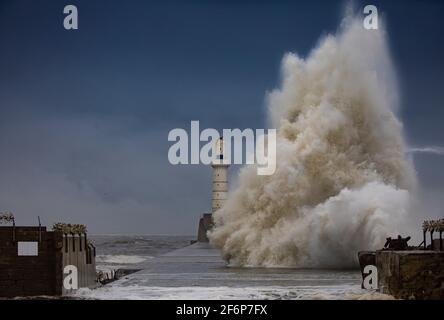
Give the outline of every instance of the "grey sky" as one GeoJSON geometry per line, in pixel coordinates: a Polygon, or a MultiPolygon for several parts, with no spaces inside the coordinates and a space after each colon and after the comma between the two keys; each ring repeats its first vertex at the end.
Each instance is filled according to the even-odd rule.
{"type": "MultiPolygon", "coordinates": [[[[19,224],[35,224],[39,214],[45,224],[61,221],[87,223],[91,232],[98,233],[194,234],[199,216],[210,209],[211,169],[203,166],[172,166],[167,162],[168,130],[178,127],[188,128],[191,120],[200,120],[202,127],[227,128],[264,128],[266,119],[264,104],[265,93],[278,85],[280,61],[284,53],[291,51],[305,56],[322,36],[337,29],[343,7],[343,1],[226,1],[198,1],[176,2],[78,0],[69,2],[79,8],[79,31],[63,30],[63,3],[59,1],[2,0],[0,4],[0,38],[2,46],[0,53],[0,210],[13,210],[19,224]]],[[[444,146],[443,109],[444,45],[442,41],[444,5],[441,1],[374,1],[387,20],[390,43],[400,83],[402,103],[401,114],[409,146],[444,146]]],[[[421,153],[413,156],[423,192],[434,215],[442,214],[444,183],[443,158],[435,153],[421,153]]]]}

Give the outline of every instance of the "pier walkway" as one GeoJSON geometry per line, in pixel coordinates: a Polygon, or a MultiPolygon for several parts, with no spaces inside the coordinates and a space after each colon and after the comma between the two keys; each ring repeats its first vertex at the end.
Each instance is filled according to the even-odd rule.
{"type": "Polygon", "coordinates": [[[247,299],[252,298],[271,299],[275,298],[286,299],[350,298],[350,294],[360,295],[364,293],[360,288],[361,279],[359,270],[348,271],[340,270],[307,270],[283,268],[237,268],[227,267],[225,263],[220,257],[219,252],[206,243],[197,243],[148,260],[143,263],[143,269],[105,286],[94,290],[81,291],[77,293],[86,297],[104,299],[216,299],[220,298],[231,299],[247,299]]]}

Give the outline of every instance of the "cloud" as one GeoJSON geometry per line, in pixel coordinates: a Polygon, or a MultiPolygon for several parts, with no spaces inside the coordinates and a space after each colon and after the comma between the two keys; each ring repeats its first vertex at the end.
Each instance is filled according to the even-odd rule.
{"type": "Polygon", "coordinates": [[[409,148],[407,152],[410,153],[425,153],[437,155],[444,155],[444,147],[436,146],[427,146],[423,147],[413,147],[409,148]]]}
{"type": "Polygon", "coordinates": [[[87,224],[91,233],[194,234],[199,216],[210,207],[211,169],[200,166],[173,166],[168,162],[167,153],[168,148],[167,129],[151,129],[136,119],[129,117],[90,114],[66,117],[42,116],[35,115],[11,119],[0,126],[0,210],[9,210],[14,213],[19,224],[36,224],[38,214],[46,226],[59,221],[87,224]]]}

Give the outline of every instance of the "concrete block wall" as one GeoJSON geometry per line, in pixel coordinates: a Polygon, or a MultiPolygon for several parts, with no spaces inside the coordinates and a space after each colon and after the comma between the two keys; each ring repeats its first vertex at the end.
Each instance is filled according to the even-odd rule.
{"type": "Polygon", "coordinates": [[[394,296],[401,299],[444,299],[444,252],[414,250],[416,251],[398,251],[383,250],[376,251],[375,258],[378,271],[378,286],[380,291],[394,296]]]}
{"type": "Polygon", "coordinates": [[[45,227],[42,227],[39,233],[39,227],[15,227],[15,240],[14,242],[13,227],[0,227],[0,297],[7,297],[41,295],[57,295],[61,294],[62,282],[62,274],[58,270],[62,267],[61,262],[62,255],[60,249],[62,244],[60,235],[52,232],[47,232],[45,227]],[[38,242],[38,256],[18,256],[18,241],[33,241],[38,242]]]}
{"type": "Polygon", "coordinates": [[[65,235],[59,232],[47,231],[45,227],[16,227],[14,233],[14,227],[0,227],[0,297],[37,296],[47,295],[54,296],[68,293],[63,287],[64,267],[68,265],[75,265],[78,270],[79,287],[96,287],[95,247],[86,244],[86,235],[65,235]],[[27,241],[38,242],[38,256],[18,256],[18,245],[19,241],[27,241]]]}
{"type": "MultiPolygon", "coordinates": [[[[87,243],[87,239],[86,235],[63,235],[62,261],[62,270],[69,265],[73,265],[77,267],[78,275],[78,284],[79,288],[86,288],[84,287],[92,288],[97,285],[96,277],[95,258],[95,248],[87,243]]],[[[66,294],[71,293],[71,290],[67,290],[63,288],[61,293],[66,294]]]]}

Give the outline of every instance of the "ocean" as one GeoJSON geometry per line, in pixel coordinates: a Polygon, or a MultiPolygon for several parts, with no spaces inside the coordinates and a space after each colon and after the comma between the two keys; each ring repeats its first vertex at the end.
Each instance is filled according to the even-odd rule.
{"type": "Polygon", "coordinates": [[[195,238],[191,236],[173,236],[151,235],[91,235],[90,237],[97,249],[96,264],[98,270],[102,270],[124,268],[135,269],[143,267],[147,261],[155,257],[186,246],[195,238]]]}
{"type": "Polygon", "coordinates": [[[200,300],[211,299],[228,299],[232,300],[243,299],[390,299],[389,296],[361,289],[361,276],[359,270],[331,270],[276,268],[240,268],[228,267],[221,259],[218,252],[205,244],[196,244],[190,247],[191,236],[110,235],[109,235],[90,236],[97,249],[96,261],[98,270],[133,269],[141,269],[141,271],[128,275],[118,280],[95,289],[80,289],[75,293],[75,297],[85,299],[196,299],[200,300]]]}

